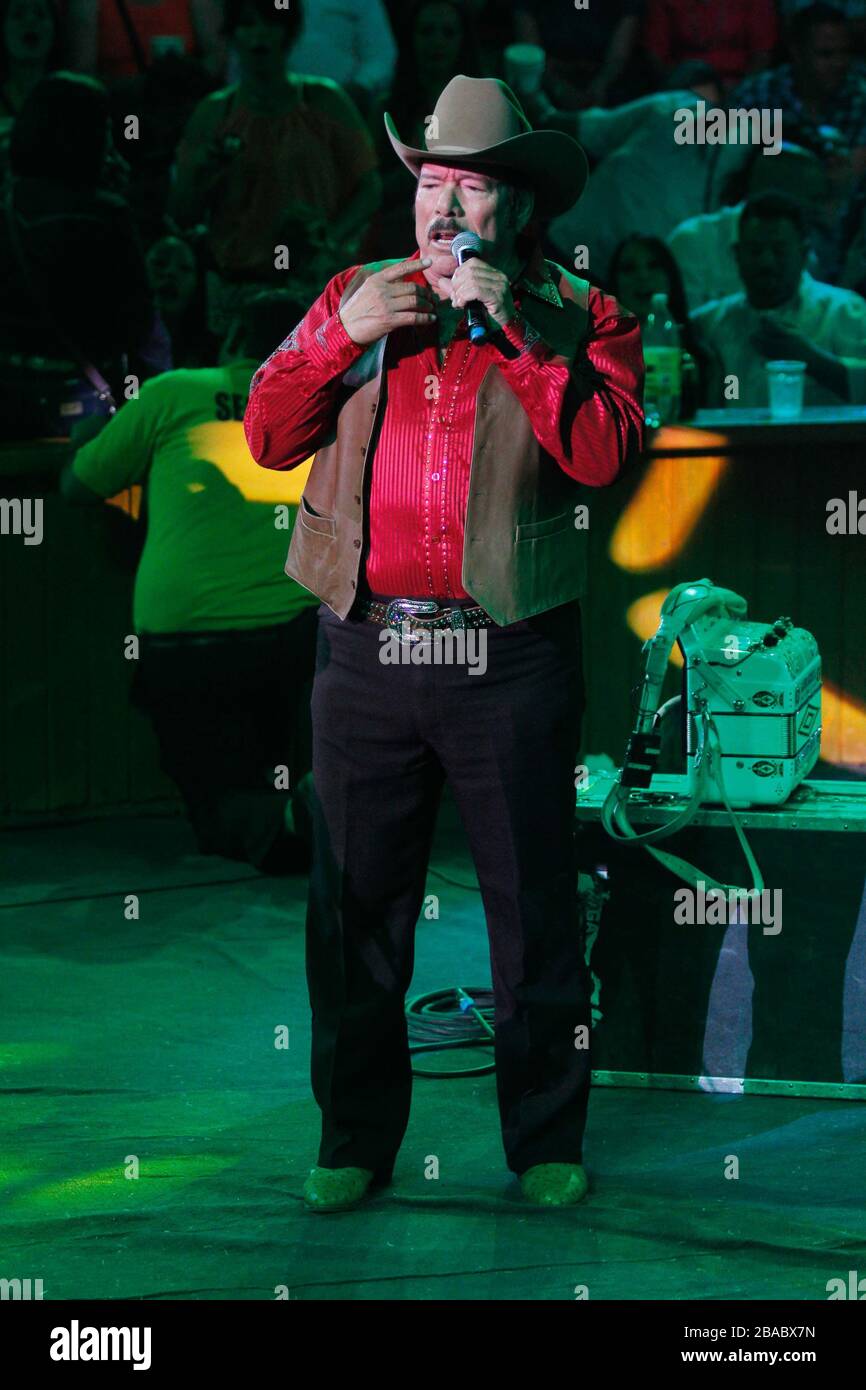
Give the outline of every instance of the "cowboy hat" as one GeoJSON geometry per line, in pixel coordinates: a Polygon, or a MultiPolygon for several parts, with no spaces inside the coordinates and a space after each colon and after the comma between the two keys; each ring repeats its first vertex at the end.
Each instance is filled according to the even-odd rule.
{"type": "Polygon", "coordinates": [[[391,114],[385,111],[384,118],[387,134],[397,155],[417,179],[422,163],[442,163],[481,168],[494,175],[514,174],[534,188],[539,213],[550,217],[570,209],[582,193],[588,176],[588,163],[582,148],[572,137],[555,130],[533,130],[516,96],[501,79],[454,76],[437,99],[432,117],[426,117],[425,149],[412,148],[400,141],[391,114]]]}

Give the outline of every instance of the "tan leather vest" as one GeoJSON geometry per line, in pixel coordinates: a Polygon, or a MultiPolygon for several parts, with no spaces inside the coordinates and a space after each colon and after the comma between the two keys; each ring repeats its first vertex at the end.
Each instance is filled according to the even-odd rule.
{"type": "MultiPolygon", "coordinates": [[[[588,504],[591,489],[569,478],[537,443],[529,419],[495,364],[491,364],[478,391],[465,527],[462,585],[499,625],[519,621],[583,595],[586,578],[586,530],[576,526],[576,506],[588,504]]],[[[365,352],[344,376],[331,435],[317,452],[299,505],[285,572],[323,600],[341,619],[346,617],[357,595],[365,536],[365,480],[386,406],[388,335],[365,352]]],[[[522,295],[520,311],[564,363],[573,364],[589,328],[588,283],[550,262],[546,263],[563,301],[563,308],[522,295]]],[[[396,260],[363,266],[342,295],[341,307],[369,275],[396,260]]],[[[596,385],[584,377],[587,397],[596,385]]]]}

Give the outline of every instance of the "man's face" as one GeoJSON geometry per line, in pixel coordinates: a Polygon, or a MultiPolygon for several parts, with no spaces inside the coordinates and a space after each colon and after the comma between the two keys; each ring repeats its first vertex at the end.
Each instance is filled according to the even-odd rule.
{"type": "Polygon", "coordinates": [[[285,30],[277,23],[272,23],[263,18],[254,5],[250,4],[242,10],[237,27],[232,37],[238,55],[243,65],[253,72],[263,72],[275,64],[283,62],[286,37],[285,30]]]}
{"type": "Polygon", "coordinates": [[[428,274],[431,280],[450,279],[458,265],[451,253],[451,243],[458,232],[471,231],[484,241],[483,259],[498,267],[505,266],[513,254],[516,233],[510,197],[506,186],[496,179],[472,170],[426,163],[421,168],[416,192],[415,209],[416,239],[422,256],[430,257],[432,261],[428,274]]]}
{"type": "Polygon", "coordinates": [[[797,288],[806,259],[806,247],[795,225],[786,218],[756,218],[748,219],[741,227],[739,241],[735,248],[740,273],[750,305],[758,309],[772,309],[782,304],[793,296],[797,288]]]}
{"type": "Polygon", "coordinates": [[[417,66],[419,71],[429,70],[437,73],[445,71],[452,72],[456,69],[461,46],[462,32],[460,19],[451,4],[442,4],[432,0],[416,13],[413,41],[417,66]]]}
{"type": "Polygon", "coordinates": [[[151,286],[160,309],[173,313],[181,313],[188,307],[195,293],[197,278],[196,262],[192,249],[177,237],[166,237],[153,244],[147,254],[147,267],[151,286]]]}
{"type": "Polygon", "coordinates": [[[33,63],[46,58],[51,50],[55,35],[55,26],[51,9],[45,0],[11,0],[5,15],[4,38],[8,58],[14,63],[33,63]]]}
{"type": "Polygon", "coordinates": [[[622,251],[617,269],[616,297],[643,323],[651,309],[652,296],[657,293],[670,294],[671,288],[668,273],[651,248],[637,242],[632,242],[622,251]]]}
{"type": "Polygon", "coordinates": [[[809,41],[796,49],[792,55],[797,84],[809,93],[821,97],[829,97],[836,93],[844,82],[849,68],[850,56],[847,28],[844,24],[818,24],[811,31],[809,41]]]}

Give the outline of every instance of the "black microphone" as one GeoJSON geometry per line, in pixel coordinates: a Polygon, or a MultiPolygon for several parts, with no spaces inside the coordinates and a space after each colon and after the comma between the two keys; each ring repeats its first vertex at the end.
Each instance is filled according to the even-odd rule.
{"type": "MultiPolygon", "coordinates": [[[[478,344],[486,340],[489,332],[482,303],[476,299],[465,304],[464,319],[467,326],[469,339],[474,344],[478,344]]],[[[467,261],[480,256],[483,250],[482,240],[474,233],[465,231],[455,236],[451,245],[451,252],[460,266],[467,261]]]]}

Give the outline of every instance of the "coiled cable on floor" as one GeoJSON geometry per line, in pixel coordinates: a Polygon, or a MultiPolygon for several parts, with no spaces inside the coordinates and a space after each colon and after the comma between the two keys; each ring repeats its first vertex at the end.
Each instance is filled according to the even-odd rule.
{"type": "MultiPolygon", "coordinates": [[[[491,989],[456,986],[416,996],[406,1003],[410,1055],[414,1058],[417,1054],[452,1049],[491,1048],[494,1040],[493,1009],[493,994],[491,989]]],[[[491,1060],[482,1065],[461,1069],[429,1069],[413,1065],[413,1075],[443,1078],[484,1075],[495,1070],[495,1062],[491,1060]]]]}

